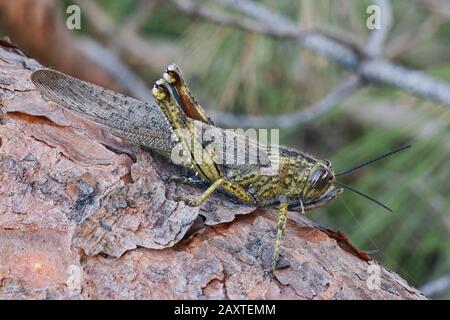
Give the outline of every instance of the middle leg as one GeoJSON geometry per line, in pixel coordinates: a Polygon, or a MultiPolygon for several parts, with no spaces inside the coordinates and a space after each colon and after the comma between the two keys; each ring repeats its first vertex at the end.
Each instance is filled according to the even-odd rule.
{"type": "Polygon", "coordinates": [[[195,200],[193,199],[188,199],[187,201],[189,205],[195,206],[199,206],[219,187],[225,190],[238,199],[246,203],[250,204],[254,203],[254,199],[247,191],[234,181],[229,180],[225,178],[220,178],[208,187],[199,198],[195,200]]]}
{"type": "Polygon", "coordinates": [[[288,204],[287,199],[281,199],[280,204],[278,216],[277,229],[275,246],[274,247],[274,251],[272,259],[272,263],[271,268],[272,274],[275,272],[277,265],[281,248],[282,239],[283,233],[285,229],[287,221],[288,213],[288,204]]]}

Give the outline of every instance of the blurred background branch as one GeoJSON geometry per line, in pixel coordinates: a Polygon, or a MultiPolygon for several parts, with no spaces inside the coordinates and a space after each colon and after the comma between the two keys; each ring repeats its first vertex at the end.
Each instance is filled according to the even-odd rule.
{"type": "Polygon", "coordinates": [[[446,292],[450,287],[450,275],[446,275],[444,276],[439,278],[432,281],[431,281],[423,286],[422,286],[420,290],[426,295],[430,297],[433,297],[438,296],[446,292]]]}
{"type": "Polygon", "coordinates": [[[374,3],[376,5],[380,8],[381,18],[381,28],[373,30],[369,35],[368,44],[365,51],[368,56],[378,56],[382,54],[383,49],[385,42],[387,38],[393,22],[392,9],[390,0],[375,0],[374,3]]]}
{"type": "Polygon", "coordinates": [[[141,37],[137,32],[140,25],[144,22],[146,17],[151,13],[150,9],[156,5],[156,1],[150,0],[142,0],[140,5],[135,14],[131,13],[126,23],[119,25],[93,1],[85,0],[76,0],[75,2],[82,8],[89,25],[95,35],[102,41],[104,45],[121,54],[129,56],[138,64],[157,70],[161,68],[161,65],[166,65],[178,60],[181,54],[181,49],[174,44],[169,43],[155,39],[141,37]],[[136,21],[132,20],[138,17],[136,21]]]}
{"type": "MultiPolygon", "coordinates": [[[[248,0],[233,1],[229,0],[216,0],[220,3],[250,17],[236,17],[190,0],[173,0],[174,4],[181,10],[193,15],[219,23],[278,38],[293,38],[301,45],[327,57],[344,66],[354,70],[365,80],[384,85],[392,85],[425,98],[433,99],[450,107],[450,85],[446,82],[435,79],[421,72],[402,67],[381,59],[374,59],[382,53],[383,47],[392,23],[392,12],[390,0],[379,0],[374,3],[380,7],[383,28],[377,29],[370,33],[367,46],[363,49],[342,36],[343,32],[328,32],[324,30],[301,30],[295,23],[259,4],[248,0]]],[[[168,64],[169,59],[164,63],[160,63],[168,56],[167,51],[157,54],[162,47],[142,39],[136,33],[139,28],[156,4],[155,0],[142,0],[135,13],[119,26],[115,25],[97,6],[94,1],[76,0],[79,4],[85,7],[89,21],[99,35],[107,39],[107,43],[117,50],[126,50],[133,56],[141,56],[146,52],[152,52],[152,63],[146,61],[146,65],[156,64],[152,67],[168,64]],[[160,55],[165,58],[154,59],[160,55]]],[[[235,117],[231,115],[224,118],[224,113],[214,113],[217,123],[229,126],[252,126],[259,127],[264,126],[271,120],[267,117],[235,117]]],[[[323,112],[311,113],[309,107],[304,118],[297,113],[273,120],[274,125],[282,123],[281,127],[291,126],[314,119],[311,115],[319,115],[323,112]],[[299,121],[286,121],[285,118],[295,118],[299,121]]],[[[140,90],[133,95],[141,99],[149,97],[140,90]]],[[[326,98],[327,103],[336,105],[340,100],[332,101],[326,98]]],[[[180,60],[173,56],[173,61],[180,60]]],[[[330,95],[337,98],[341,95],[330,95]]],[[[330,108],[320,108],[325,111],[330,108]]],[[[131,88],[141,87],[135,85],[131,88]]],[[[322,106],[323,102],[317,105],[322,106]]],[[[121,83],[131,83],[126,81],[121,83]]]]}
{"type": "Polygon", "coordinates": [[[310,106],[294,113],[278,116],[238,116],[227,112],[211,111],[209,113],[211,117],[221,124],[228,127],[236,127],[244,125],[251,128],[287,128],[311,121],[329,110],[347,97],[354,93],[358,89],[362,86],[362,82],[359,76],[356,75],[340,82],[338,86],[321,99],[310,106]]]}

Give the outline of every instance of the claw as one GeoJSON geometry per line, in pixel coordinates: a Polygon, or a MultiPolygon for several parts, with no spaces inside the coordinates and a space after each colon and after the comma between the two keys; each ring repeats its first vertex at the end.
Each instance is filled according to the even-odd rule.
{"type": "Polygon", "coordinates": [[[179,73],[181,73],[180,68],[175,64],[171,64],[167,67],[167,71],[171,71],[179,73]]]}
{"type": "Polygon", "coordinates": [[[155,98],[161,101],[165,99],[170,95],[168,89],[165,85],[165,83],[164,79],[158,79],[152,89],[152,93],[155,98]]]}
{"type": "Polygon", "coordinates": [[[189,206],[195,207],[199,206],[198,201],[197,201],[194,199],[189,198],[185,200],[185,203],[189,206]]]}
{"type": "Polygon", "coordinates": [[[176,74],[172,73],[174,72],[166,71],[163,75],[163,77],[167,82],[168,83],[173,85],[177,83],[179,80],[179,79],[176,74]]]}
{"type": "Polygon", "coordinates": [[[188,197],[184,197],[182,196],[176,199],[178,200],[176,201],[181,202],[181,201],[185,202],[185,204],[189,206],[194,207],[198,206],[197,201],[194,199],[188,197]]]}
{"type": "Polygon", "coordinates": [[[164,74],[163,75],[164,79],[170,84],[175,84],[180,81],[181,77],[182,79],[181,72],[180,68],[174,64],[172,64],[168,66],[164,74]]]}

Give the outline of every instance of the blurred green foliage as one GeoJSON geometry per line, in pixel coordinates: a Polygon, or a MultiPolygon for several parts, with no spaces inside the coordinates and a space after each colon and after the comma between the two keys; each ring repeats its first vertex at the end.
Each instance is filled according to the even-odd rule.
{"type": "MultiPolygon", "coordinates": [[[[365,250],[376,251],[373,255],[378,260],[407,279],[412,285],[419,286],[439,276],[450,273],[450,120],[449,110],[444,107],[413,97],[394,88],[380,87],[366,87],[328,113],[311,123],[282,131],[282,142],[333,161],[337,172],[404,144],[413,144],[414,148],[341,178],[346,182],[384,202],[394,209],[394,213],[390,213],[347,191],[341,198],[328,205],[309,214],[313,219],[330,227],[348,233],[352,241],[365,250]]],[[[184,60],[175,62],[182,66],[192,88],[202,103],[208,107],[235,113],[278,115],[296,111],[319,99],[348,74],[338,66],[313,53],[303,50],[290,40],[278,40],[220,25],[187,15],[177,10],[167,1],[149,15],[141,30],[143,36],[160,38],[179,45],[183,52],[184,60]]],[[[366,27],[366,10],[371,1],[355,1],[335,0],[303,1],[281,0],[277,1],[261,1],[271,8],[295,20],[304,28],[325,24],[347,32],[364,41],[369,31],[366,27]]],[[[429,73],[450,81],[450,23],[444,23],[428,38],[417,43],[397,57],[397,61],[416,67],[426,68],[429,73]]],[[[403,34],[418,32],[422,22],[430,13],[416,3],[407,0],[393,1],[394,23],[387,46],[394,43],[403,34]]],[[[134,0],[100,0],[99,3],[118,23],[130,15],[139,3],[134,0]]],[[[450,298],[450,293],[440,297],[450,298]]]]}

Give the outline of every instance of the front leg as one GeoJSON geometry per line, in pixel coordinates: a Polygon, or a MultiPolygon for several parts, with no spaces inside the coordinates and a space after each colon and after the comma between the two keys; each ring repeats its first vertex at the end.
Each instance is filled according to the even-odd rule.
{"type": "Polygon", "coordinates": [[[283,233],[286,226],[287,219],[288,215],[288,202],[286,198],[284,198],[280,200],[277,227],[276,240],[274,250],[272,261],[272,267],[271,265],[272,274],[275,272],[280,252],[282,240],[283,233]]]}
{"type": "Polygon", "coordinates": [[[233,181],[229,180],[225,178],[219,178],[219,179],[209,186],[209,187],[198,199],[194,200],[191,199],[187,200],[188,204],[192,206],[199,206],[219,187],[225,190],[240,200],[246,203],[252,204],[254,201],[253,197],[244,189],[240,185],[233,181]]]}

